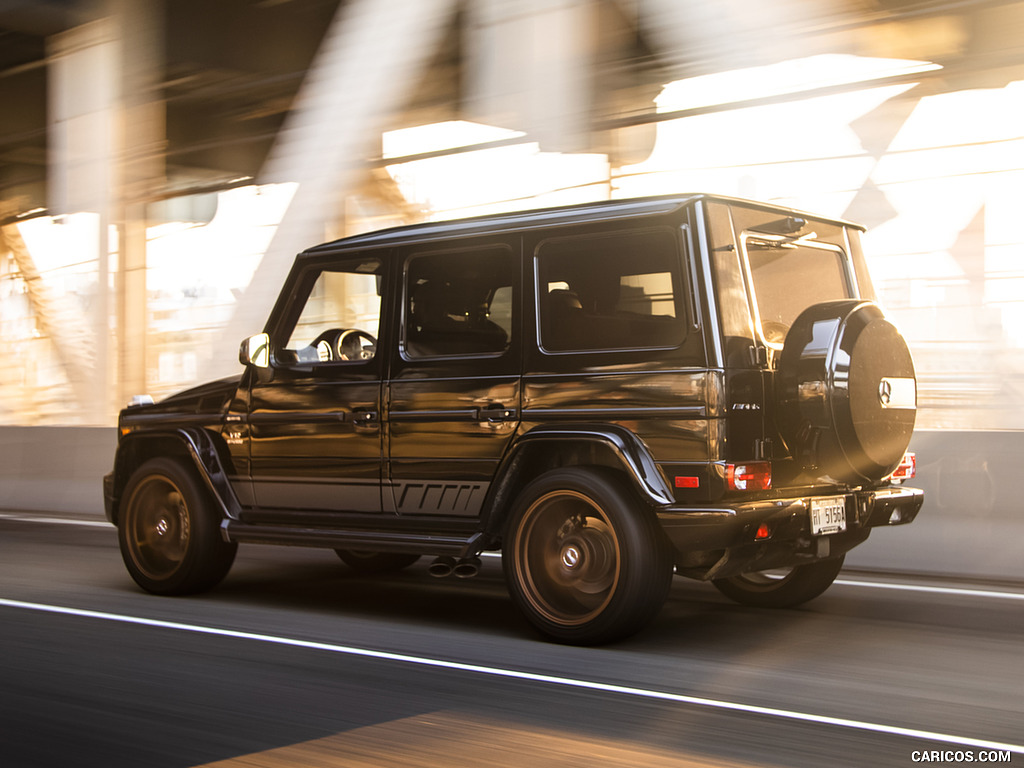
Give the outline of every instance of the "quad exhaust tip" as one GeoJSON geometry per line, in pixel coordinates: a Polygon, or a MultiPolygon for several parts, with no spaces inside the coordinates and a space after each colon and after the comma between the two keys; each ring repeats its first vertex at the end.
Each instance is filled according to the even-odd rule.
{"type": "Polygon", "coordinates": [[[456,560],[450,556],[439,556],[428,566],[428,573],[435,578],[444,578],[454,574],[456,578],[465,579],[472,578],[478,575],[481,565],[480,557],[472,556],[456,560]]]}
{"type": "Polygon", "coordinates": [[[472,578],[478,575],[481,565],[480,557],[470,556],[459,560],[455,565],[453,572],[456,578],[465,579],[472,578]]]}
{"type": "Polygon", "coordinates": [[[436,578],[445,578],[453,573],[456,563],[455,558],[448,556],[440,556],[433,561],[428,568],[429,574],[436,578]]]}

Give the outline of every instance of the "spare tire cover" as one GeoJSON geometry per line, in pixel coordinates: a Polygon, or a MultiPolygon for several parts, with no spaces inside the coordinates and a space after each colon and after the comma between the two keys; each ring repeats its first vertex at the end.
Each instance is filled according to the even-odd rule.
{"type": "Polygon", "coordinates": [[[916,416],[916,378],[911,354],[903,337],[875,303],[856,299],[814,304],[797,317],[787,335],[777,371],[778,429],[791,454],[807,469],[837,481],[855,483],[880,480],[897,468],[909,444],[916,416]]]}

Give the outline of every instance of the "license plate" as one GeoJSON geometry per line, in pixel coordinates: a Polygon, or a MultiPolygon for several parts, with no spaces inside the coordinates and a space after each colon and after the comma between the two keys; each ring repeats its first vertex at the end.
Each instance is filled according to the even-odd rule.
{"type": "Polygon", "coordinates": [[[842,496],[811,499],[811,535],[826,535],[846,531],[846,499],[842,496]]]}

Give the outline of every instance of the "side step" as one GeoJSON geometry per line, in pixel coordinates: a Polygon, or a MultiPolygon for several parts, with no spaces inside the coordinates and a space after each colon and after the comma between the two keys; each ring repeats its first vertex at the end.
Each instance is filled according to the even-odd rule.
{"type": "Polygon", "coordinates": [[[478,554],[483,533],[477,532],[467,536],[451,535],[439,535],[411,532],[377,531],[354,529],[335,529],[249,524],[234,519],[225,519],[220,527],[225,541],[369,551],[442,555],[462,557],[478,554]]]}

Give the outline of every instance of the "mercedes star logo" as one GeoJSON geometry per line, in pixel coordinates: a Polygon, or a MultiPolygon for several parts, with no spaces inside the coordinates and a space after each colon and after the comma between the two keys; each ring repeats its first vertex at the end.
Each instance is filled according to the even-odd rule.
{"type": "Polygon", "coordinates": [[[879,400],[883,407],[887,407],[890,403],[892,396],[892,384],[890,380],[883,378],[880,382],[878,390],[879,400]]]}

